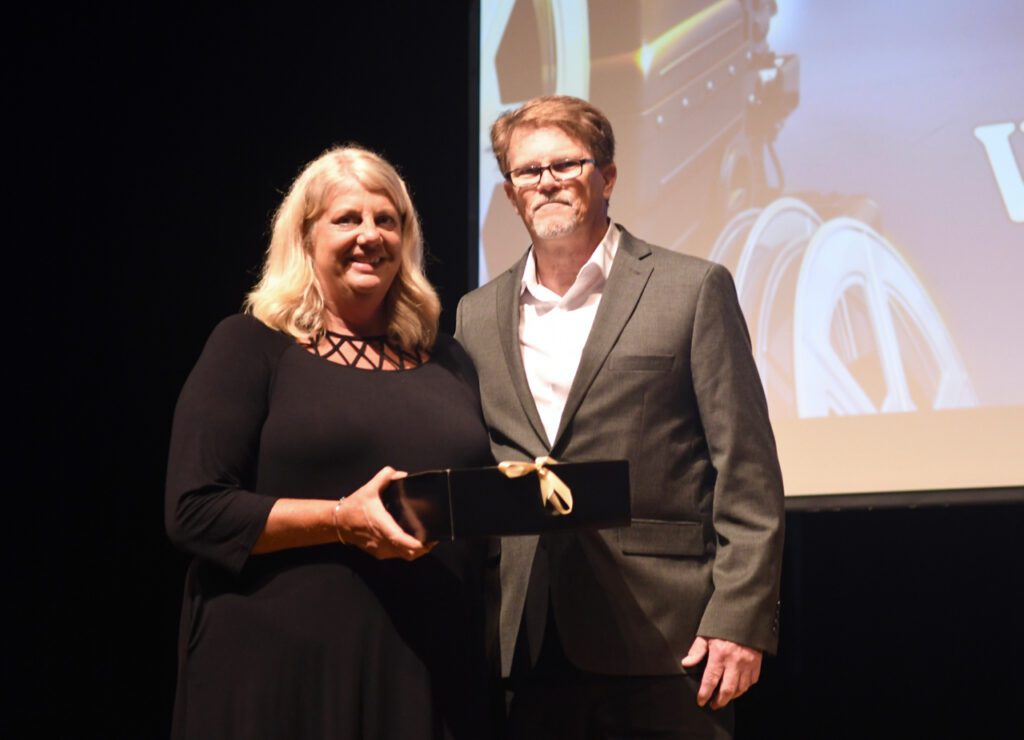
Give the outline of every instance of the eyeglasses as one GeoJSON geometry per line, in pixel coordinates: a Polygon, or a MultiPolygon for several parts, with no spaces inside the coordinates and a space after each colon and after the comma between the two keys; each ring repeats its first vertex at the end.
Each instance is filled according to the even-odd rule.
{"type": "Polygon", "coordinates": [[[596,165],[597,160],[590,158],[582,159],[568,159],[555,162],[545,166],[533,165],[515,169],[505,173],[504,177],[515,186],[530,186],[539,183],[545,171],[549,171],[554,178],[559,181],[565,181],[575,179],[582,174],[584,164],[589,163],[596,165]]]}

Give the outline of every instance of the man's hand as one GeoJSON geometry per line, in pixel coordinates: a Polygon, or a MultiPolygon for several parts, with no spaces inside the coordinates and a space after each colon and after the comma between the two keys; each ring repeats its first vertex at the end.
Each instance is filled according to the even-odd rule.
{"type": "Polygon", "coordinates": [[[698,636],[681,662],[683,668],[691,668],[697,665],[707,656],[707,662],[697,697],[698,706],[703,706],[711,699],[711,708],[716,710],[726,706],[729,702],[745,693],[759,678],[763,652],[727,640],[715,638],[706,639],[698,636]]]}

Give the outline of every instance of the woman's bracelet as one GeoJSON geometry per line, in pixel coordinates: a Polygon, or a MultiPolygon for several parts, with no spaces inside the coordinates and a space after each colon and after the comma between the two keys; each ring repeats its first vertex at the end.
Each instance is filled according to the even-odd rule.
{"type": "Polygon", "coordinates": [[[342,496],[333,508],[332,519],[334,526],[336,535],[340,543],[344,545],[349,545],[342,537],[338,524],[337,517],[340,507],[347,496],[342,496]]]}

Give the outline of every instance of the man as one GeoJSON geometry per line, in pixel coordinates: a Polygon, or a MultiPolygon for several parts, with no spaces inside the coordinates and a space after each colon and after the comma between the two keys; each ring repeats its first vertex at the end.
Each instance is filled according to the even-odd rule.
{"type": "Polygon", "coordinates": [[[561,461],[629,459],[633,524],[629,528],[504,538],[500,562],[501,602],[498,623],[501,670],[510,691],[509,726],[513,736],[526,738],[665,737],[732,737],[731,701],[758,680],[763,651],[776,649],[783,520],[782,483],[764,397],[731,278],[722,266],[648,245],[608,219],[608,204],[616,182],[613,131],[605,116],[583,100],[552,95],[535,99],[496,120],[491,133],[507,196],[532,238],[532,247],[514,267],[460,301],[457,335],[478,367],[484,415],[498,461],[549,455],[561,461]]]}

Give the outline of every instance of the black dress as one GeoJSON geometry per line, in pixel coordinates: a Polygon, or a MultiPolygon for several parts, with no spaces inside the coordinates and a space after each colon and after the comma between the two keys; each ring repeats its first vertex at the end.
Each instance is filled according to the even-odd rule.
{"type": "Polygon", "coordinates": [[[472,364],[451,338],[440,337],[428,363],[403,371],[372,371],[336,364],[314,355],[288,337],[247,316],[233,316],[217,326],[183,389],[176,411],[168,469],[167,525],[174,542],[195,556],[187,574],[181,628],[174,736],[193,738],[479,738],[485,736],[482,604],[479,585],[481,561],[474,543],[441,543],[432,553],[413,562],[374,559],[357,548],[334,544],[249,556],[276,497],[336,499],[361,487],[384,465],[410,471],[491,464],[472,364]]]}

